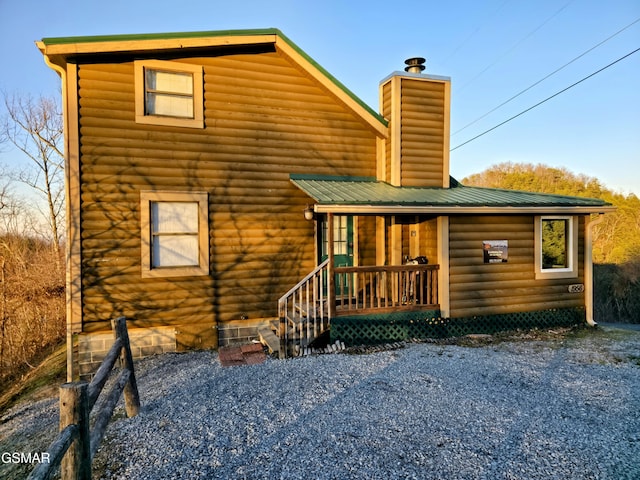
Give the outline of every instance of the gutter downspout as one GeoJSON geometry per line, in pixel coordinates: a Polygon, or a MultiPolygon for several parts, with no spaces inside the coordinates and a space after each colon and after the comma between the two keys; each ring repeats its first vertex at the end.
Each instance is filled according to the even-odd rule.
{"type": "Polygon", "coordinates": [[[585,224],[585,269],[584,273],[585,279],[585,298],[586,320],[587,324],[592,327],[597,327],[597,323],[594,319],[594,311],[593,292],[594,288],[593,267],[592,253],[593,241],[593,227],[600,224],[604,219],[603,214],[599,213],[596,219],[590,220],[585,224]]]}
{"type": "MultiPolygon", "coordinates": [[[[63,130],[65,142],[65,175],[66,221],[66,232],[70,232],[69,225],[70,220],[69,207],[70,189],[69,174],[69,165],[68,161],[69,157],[68,132],[68,112],[67,80],[66,69],[59,65],[52,62],[45,52],[45,47],[40,42],[36,42],[37,46],[43,54],[44,61],[47,66],[59,74],[62,85],[63,130]]],[[[71,307],[72,303],[71,293],[72,289],[72,282],[70,269],[71,247],[68,237],[65,246],[65,268],[66,272],[65,279],[66,286],[65,290],[66,300],[66,341],[67,349],[66,353],[67,373],[67,382],[74,382],[74,344],[71,307]]]]}

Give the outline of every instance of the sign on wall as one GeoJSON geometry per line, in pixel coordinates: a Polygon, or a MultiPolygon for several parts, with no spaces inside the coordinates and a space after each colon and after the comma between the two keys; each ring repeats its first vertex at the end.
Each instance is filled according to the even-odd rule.
{"type": "Polygon", "coordinates": [[[483,244],[483,256],[485,264],[496,263],[506,263],[508,259],[508,240],[486,240],[482,242],[483,244]]]}

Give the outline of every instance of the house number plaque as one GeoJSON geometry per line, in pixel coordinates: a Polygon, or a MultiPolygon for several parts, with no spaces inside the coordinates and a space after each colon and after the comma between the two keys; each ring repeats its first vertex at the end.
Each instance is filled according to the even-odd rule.
{"type": "Polygon", "coordinates": [[[568,286],[568,292],[571,293],[580,293],[584,292],[584,284],[573,284],[568,286]]]}

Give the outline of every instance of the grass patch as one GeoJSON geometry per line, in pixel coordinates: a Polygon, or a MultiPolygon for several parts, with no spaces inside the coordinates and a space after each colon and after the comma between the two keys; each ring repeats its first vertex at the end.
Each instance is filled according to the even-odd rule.
{"type": "Polygon", "coordinates": [[[0,414],[26,398],[33,400],[58,395],[57,387],[66,381],[66,344],[62,343],[47,357],[37,366],[18,380],[15,380],[12,385],[0,394],[0,414]]]}

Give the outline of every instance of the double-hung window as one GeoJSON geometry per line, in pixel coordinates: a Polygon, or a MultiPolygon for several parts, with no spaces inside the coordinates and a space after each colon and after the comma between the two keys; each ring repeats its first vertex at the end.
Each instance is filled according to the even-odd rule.
{"type": "Polygon", "coordinates": [[[165,61],[135,61],[136,107],[136,122],[149,124],[178,126],[196,128],[204,128],[203,113],[203,71],[201,66],[165,61]]]}
{"type": "Polygon", "coordinates": [[[207,193],[163,192],[141,192],[141,261],[143,277],[158,277],[204,275],[209,274],[208,227],[208,214],[207,193]]]}
{"type": "Polygon", "coordinates": [[[535,218],[535,279],[556,278],[574,278],[578,276],[578,217],[572,216],[540,216],[535,218]]]}

